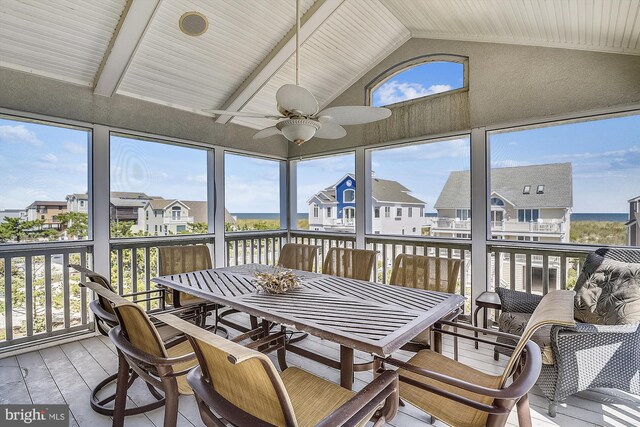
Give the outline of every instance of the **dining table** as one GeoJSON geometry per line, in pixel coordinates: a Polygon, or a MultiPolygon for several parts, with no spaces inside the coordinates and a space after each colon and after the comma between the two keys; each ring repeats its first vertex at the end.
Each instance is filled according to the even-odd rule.
{"type": "Polygon", "coordinates": [[[287,344],[278,358],[283,369],[286,364],[286,350],[315,360],[340,370],[340,384],[350,390],[353,384],[354,362],[354,349],[384,358],[398,350],[421,332],[444,319],[449,319],[461,312],[466,299],[460,295],[396,286],[311,272],[291,270],[298,278],[300,286],[281,294],[266,293],[256,285],[256,273],[273,272],[275,267],[259,264],[244,265],[210,269],[156,277],[150,280],[175,292],[184,292],[279,325],[284,328],[293,329],[340,344],[340,360],[334,360],[293,344],[287,344]]]}

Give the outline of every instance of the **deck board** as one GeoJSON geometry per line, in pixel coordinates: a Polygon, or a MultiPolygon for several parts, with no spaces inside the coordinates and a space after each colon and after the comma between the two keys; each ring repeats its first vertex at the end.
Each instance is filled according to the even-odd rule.
{"type": "MultiPolygon", "coordinates": [[[[72,415],[71,425],[96,427],[111,425],[111,418],[94,413],[88,404],[90,388],[107,375],[116,372],[117,362],[115,348],[107,337],[98,336],[20,355],[0,359],[0,403],[25,403],[30,402],[69,403],[72,415]]],[[[538,388],[534,387],[530,394],[533,425],[542,427],[559,426],[579,427],[598,426],[615,427],[640,425],[640,398],[620,391],[599,389],[582,392],[570,397],[558,407],[557,418],[548,417],[546,399],[538,388]]],[[[460,361],[488,373],[495,374],[500,373],[507,360],[503,355],[497,363],[493,359],[493,347],[482,342],[479,349],[475,349],[469,340],[459,340],[460,361]]],[[[289,366],[298,366],[333,382],[339,382],[339,372],[316,362],[310,361],[290,352],[288,358],[289,366]]],[[[415,407],[408,405],[400,408],[398,416],[388,424],[397,427],[427,426],[427,416],[415,407]]],[[[180,401],[178,426],[202,426],[195,401],[192,396],[181,396],[180,401]]],[[[337,344],[315,337],[310,337],[299,343],[305,348],[328,357],[338,358],[339,348],[337,344]]],[[[145,414],[127,418],[127,426],[162,426],[163,408],[145,414]]],[[[129,392],[130,404],[141,404],[149,402],[150,396],[143,383],[138,380],[129,392]]],[[[359,390],[371,381],[372,375],[367,372],[355,372],[354,389],[359,390]]],[[[444,354],[453,357],[452,339],[444,338],[444,354]]],[[[365,362],[370,359],[367,354],[355,351],[355,362],[365,362]]],[[[515,410],[510,416],[507,425],[518,426],[515,410]]],[[[396,355],[400,359],[406,359],[411,355],[400,350],[396,355]]],[[[238,315],[237,321],[242,322],[247,319],[238,315]]],[[[442,427],[442,423],[437,420],[435,426],[442,427]]]]}

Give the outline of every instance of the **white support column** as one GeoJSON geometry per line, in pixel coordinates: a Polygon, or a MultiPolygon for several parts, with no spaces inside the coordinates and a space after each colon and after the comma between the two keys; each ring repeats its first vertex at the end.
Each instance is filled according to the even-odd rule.
{"type": "MultiPolygon", "coordinates": [[[[225,229],[225,188],[224,158],[225,154],[223,148],[216,148],[213,153],[213,188],[214,196],[211,200],[215,199],[214,210],[214,220],[213,222],[216,236],[215,238],[214,263],[215,267],[224,267],[226,258],[225,229]]],[[[209,183],[208,191],[211,191],[209,183]]]]}
{"type": "Polygon", "coordinates": [[[91,213],[90,224],[93,234],[94,245],[93,260],[93,270],[109,279],[110,275],[110,217],[110,170],[109,131],[108,127],[96,124],[93,128],[93,135],[91,147],[92,153],[90,167],[90,179],[91,185],[89,191],[91,213]]]}
{"type": "MultiPolygon", "coordinates": [[[[291,224],[295,221],[295,216],[291,216],[289,209],[289,191],[288,168],[288,161],[280,161],[280,171],[279,169],[280,178],[279,182],[280,186],[279,196],[280,208],[280,228],[288,230],[291,228],[291,224]]],[[[288,242],[288,235],[287,240],[288,242]]]]}
{"type": "Polygon", "coordinates": [[[367,166],[367,161],[364,147],[357,147],[355,153],[355,169],[356,191],[355,227],[356,235],[356,248],[361,249],[365,249],[366,217],[369,216],[367,210],[368,203],[367,202],[368,189],[367,182],[370,181],[370,166],[367,166]],[[367,177],[367,171],[369,171],[369,175],[367,177]]]}
{"type": "Polygon", "coordinates": [[[488,281],[489,259],[487,251],[487,242],[489,227],[490,215],[488,201],[488,187],[489,154],[485,128],[474,128],[471,132],[471,198],[472,216],[471,220],[472,232],[472,267],[471,274],[472,286],[471,290],[472,312],[475,308],[475,299],[483,292],[487,290],[488,281]]]}
{"type": "MultiPolygon", "coordinates": [[[[207,152],[207,217],[208,233],[213,234],[216,232],[216,223],[215,225],[216,217],[216,204],[215,171],[215,149],[209,149],[207,152]]],[[[215,258],[216,249],[214,240],[213,248],[209,245],[210,250],[213,250],[214,256],[213,262],[215,265],[217,261],[215,258]]],[[[224,228],[221,230],[217,230],[219,234],[217,235],[224,235],[224,228]]]]}
{"type": "MultiPolygon", "coordinates": [[[[297,168],[298,162],[294,160],[288,160],[288,178],[287,176],[288,184],[288,209],[290,221],[288,228],[289,234],[293,230],[297,230],[297,168]]],[[[290,242],[290,235],[288,239],[290,242]]]]}

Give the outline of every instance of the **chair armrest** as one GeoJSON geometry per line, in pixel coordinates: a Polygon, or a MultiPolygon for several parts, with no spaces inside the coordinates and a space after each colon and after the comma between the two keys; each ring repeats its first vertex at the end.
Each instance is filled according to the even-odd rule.
{"type": "Polygon", "coordinates": [[[384,405],[376,422],[374,425],[381,425],[389,421],[395,417],[397,411],[399,399],[399,390],[398,375],[392,371],[385,371],[377,377],[354,396],[328,416],[319,422],[315,427],[354,426],[360,423],[371,412],[384,403],[384,405]]]}
{"type": "Polygon", "coordinates": [[[562,328],[561,333],[569,333],[573,332],[578,333],[624,333],[634,333],[639,332],[640,328],[640,324],[607,325],[602,325],[582,323],[577,323],[574,328],[562,328]]]}
{"type": "Polygon", "coordinates": [[[531,315],[542,299],[542,296],[520,291],[513,290],[505,288],[497,288],[496,292],[500,298],[503,312],[508,312],[527,313],[531,315]]]}
{"type": "MultiPolygon", "coordinates": [[[[535,383],[540,372],[542,363],[540,348],[532,341],[528,341],[525,347],[526,355],[526,362],[519,375],[510,386],[502,389],[492,389],[433,371],[427,370],[393,358],[381,359],[386,364],[390,364],[406,370],[457,388],[490,397],[501,399],[516,399],[526,394],[535,383]]],[[[430,385],[421,383],[401,376],[400,380],[451,399],[487,412],[501,413],[504,412],[488,405],[483,405],[468,398],[438,389],[430,385]]]]}

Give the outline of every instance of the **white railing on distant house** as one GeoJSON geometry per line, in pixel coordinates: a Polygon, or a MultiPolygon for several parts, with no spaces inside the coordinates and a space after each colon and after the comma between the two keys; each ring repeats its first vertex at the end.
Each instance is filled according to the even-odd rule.
{"type": "Polygon", "coordinates": [[[163,223],[166,224],[188,223],[193,223],[194,221],[194,217],[190,216],[184,216],[176,217],[166,216],[164,217],[163,218],[163,223]]]}
{"type": "MultiPolygon", "coordinates": [[[[491,221],[491,230],[494,232],[515,232],[564,233],[564,223],[541,220],[538,221],[523,222],[513,221],[491,221]]],[[[433,222],[434,232],[439,229],[446,230],[471,230],[471,220],[464,220],[442,217],[433,222]]]]}
{"type": "Polygon", "coordinates": [[[93,323],[89,315],[87,290],[77,284],[85,278],[67,265],[74,264],[91,267],[92,263],[92,244],[87,242],[57,242],[48,244],[43,243],[5,246],[0,248],[0,282],[3,286],[0,301],[0,352],[4,349],[17,348],[35,341],[44,341],[57,336],[93,330],[93,323]]]}

